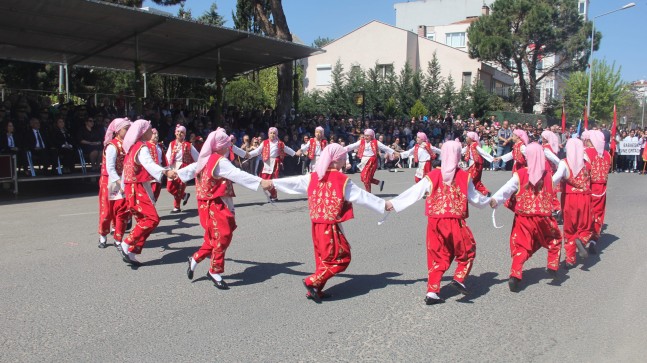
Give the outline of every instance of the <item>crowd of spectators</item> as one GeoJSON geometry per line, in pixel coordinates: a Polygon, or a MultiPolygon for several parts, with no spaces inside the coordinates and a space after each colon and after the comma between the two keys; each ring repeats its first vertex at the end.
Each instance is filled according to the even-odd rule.
{"type": "MultiPolygon", "coordinates": [[[[237,145],[247,151],[254,150],[266,137],[267,130],[271,125],[279,128],[279,137],[290,147],[296,150],[313,137],[316,126],[322,126],[329,141],[344,145],[356,142],[366,128],[373,128],[379,141],[397,151],[407,150],[414,146],[416,132],[425,132],[433,145],[439,147],[445,140],[456,139],[463,141],[467,132],[473,131],[479,134],[481,148],[497,157],[511,151],[511,132],[518,128],[525,130],[532,141],[540,141],[542,130],[549,129],[560,137],[560,157],[564,157],[563,148],[568,138],[577,131],[573,125],[563,131],[558,125],[547,126],[540,119],[535,123],[513,123],[493,118],[479,119],[472,114],[464,118],[449,112],[443,116],[400,119],[381,117],[365,120],[349,117],[278,118],[272,109],[243,112],[230,108],[218,117],[213,109],[192,110],[183,102],[150,101],[144,104],[142,117],[149,120],[159,133],[161,145],[168,145],[173,138],[176,125],[180,124],[187,128],[187,138],[198,150],[207,135],[218,127],[223,127],[236,138],[237,145]]],[[[80,160],[77,150],[81,150],[90,169],[97,172],[100,167],[105,129],[113,118],[127,116],[133,120],[138,118],[123,96],[112,99],[106,98],[95,104],[93,96],[84,104],[74,106],[61,100],[53,105],[49,97],[31,97],[13,93],[0,106],[0,153],[17,155],[19,167],[26,172],[26,151],[30,151],[35,164],[43,166],[42,173],[54,173],[59,160],[64,173],[71,173],[80,160]]],[[[643,161],[641,156],[616,155],[615,171],[629,172],[642,171],[643,161]]],[[[645,129],[619,129],[615,139],[641,142],[643,150],[647,139],[645,129]]],[[[306,161],[301,158],[286,158],[283,173],[287,175],[303,172],[306,161]]],[[[411,160],[391,160],[385,155],[381,155],[379,168],[384,169],[411,167],[411,160]]],[[[235,160],[236,164],[250,172],[257,172],[259,160],[235,160]]],[[[493,165],[486,164],[486,169],[499,170],[511,167],[500,162],[493,165]]],[[[603,123],[600,128],[607,136],[607,149],[612,134],[603,123]]]]}

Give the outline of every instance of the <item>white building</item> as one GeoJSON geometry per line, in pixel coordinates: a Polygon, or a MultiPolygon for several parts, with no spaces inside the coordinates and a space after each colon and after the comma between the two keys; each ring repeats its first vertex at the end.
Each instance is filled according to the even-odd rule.
{"type": "MultiPolygon", "coordinates": [[[[495,1],[481,0],[421,0],[393,4],[396,11],[396,27],[417,32],[421,36],[466,51],[468,44],[467,30],[473,21],[482,15],[489,15],[489,6],[495,1]]],[[[540,81],[537,86],[535,112],[541,112],[544,104],[554,98],[559,100],[562,96],[561,91],[569,74],[557,72],[548,75],[540,81]]],[[[541,69],[549,68],[559,59],[559,55],[551,55],[546,57],[538,64],[539,68],[538,74],[541,75],[541,69]]],[[[584,19],[588,19],[589,0],[578,0],[578,11],[584,19]]],[[[515,82],[517,85],[519,79],[515,78],[515,82]]]]}
{"type": "Polygon", "coordinates": [[[314,55],[305,60],[305,69],[304,90],[309,91],[317,90],[326,91],[330,89],[332,70],[338,60],[346,72],[350,71],[354,66],[359,66],[365,70],[372,69],[377,65],[384,72],[400,72],[407,62],[414,70],[419,70],[426,74],[429,62],[435,53],[440,65],[441,76],[446,79],[451,75],[458,89],[465,83],[472,84],[474,79],[478,79],[483,82],[484,87],[492,92],[496,92],[511,86],[514,82],[512,77],[486,63],[470,58],[466,52],[419,36],[413,32],[391,26],[377,21],[373,21],[334,41],[324,47],[325,53],[314,55]]]}

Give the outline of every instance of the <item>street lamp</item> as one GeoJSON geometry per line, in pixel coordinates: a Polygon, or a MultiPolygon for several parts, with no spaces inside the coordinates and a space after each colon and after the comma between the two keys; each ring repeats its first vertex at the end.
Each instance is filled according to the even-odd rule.
{"type": "Polygon", "coordinates": [[[591,99],[592,77],[593,69],[592,67],[593,55],[595,24],[595,19],[612,13],[630,8],[635,6],[635,3],[631,2],[617,9],[598,15],[592,18],[591,46],[590,59],[589,79],[587,101],[587,116],[590,117],[591,115],[590,109],[591,99]]]}

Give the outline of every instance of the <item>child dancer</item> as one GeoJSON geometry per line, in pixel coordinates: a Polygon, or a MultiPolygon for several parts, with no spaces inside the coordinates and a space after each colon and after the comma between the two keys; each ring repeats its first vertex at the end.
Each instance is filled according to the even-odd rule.
{"type": "Polygon", "coordinates": [[[364,184],[366,191],[371,192],[371,184],[379,185],[381,192],[384,186],[384,181],[380,181],[374,178],[374,176],[378,166],[378,160],[377,160],[379,151],[398,157],[399,154],[375,139],[375,132],[371,129],[366,129],[364,132],[364,137],[358,141],[345,147],[348,151],[352,151],[358,149],[357,156],[361,161],[358,167],[361,171],[361,180],[364,184]]]}
{"type": "Polygon", "coordinates": [[[412,148],[404,152],[400,152],[400,157],[404,159],[408,158],[412,153],[414,158],[414,162],[419,164],[414,175],[414,182],[416,183],[420,181],[425,175],[431,171],[432,167],[432,161],[436,159],[436,154],[440,154],[440,149],[432,146],[429,142],[427,135],[423,132],[418,132],[416,136],[416,145],[412,148]]]}
{"type": "Polygon", "coordinates": [[[484,159],[491,163],[493,162],[494,158],[479,146],[479,137],[477,133],[469,131],[471,132],[467,132],[466,139],[467,146],[461,151],[464,155],[464,159],[468,164],[468,169],[467,171],[477,191],[486,196],[490,196],[490,191],[486,188],[482,182],[483,161],[484,159]]]}
{"type": "Polygon", "coordinates": [[[604,222],[606,205],[606,196],[608,175],[611,165],[611,157],[609,152],[605,151],[605,141],[604,134],[598,130],[590,130],[589,137],[588,147],[584,150],[591,164],[591,201],[593,234],[589,243],[588,251],[593,254],[597,254],[596,244],[600,237],[602,226],[604,222]]]}
{"type": "MultiPolygon", "coordinates": [[[[178,170],[196,161],[199,154],[190,142],[186,141],[186,128],[178,124],[176,127],[175,132],[176,139],[171,142],[166,153],[166,158],[171,169],[178,170]]],[[[168,180],[167,185],[167,190],[174,198],[174,207],[171,213],[176,213],[181,212],[181,204],[186,205],[191,194],[185,192],[187,185],[178,178],[174,180],[168,180]]]]}

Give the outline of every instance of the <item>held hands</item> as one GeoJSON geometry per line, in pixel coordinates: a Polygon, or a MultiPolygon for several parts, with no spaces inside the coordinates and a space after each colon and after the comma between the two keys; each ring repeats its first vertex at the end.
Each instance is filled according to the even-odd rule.
{"type": "Polygon", "coordinates": [[[177,179],[178,177],[177,172],[174,170],[167,170],[163,173],[167,176],[168,179],[173,180],[177,179]]]}
{"type": "Polygon", "coordinates": [[[393,205],[392,205],[391,201],[386,201],[385,204],[385,210],[388,211],[393,211],[394,209],[393,205]]]}
{"type": "Polygon", "coordinates": [[[265,190],[271,190],[274,186],[273,187],[273,183],[271,180],[267,180],[263,179],[264,180],[261,180],[260,184],[264,191],[265,190]]]}
{"type": "Polygon", "coordinates": [[[296,157],[300,157],[302,155],[302,151],[300,149],[296,151],[295,154],[296,157]]]}
{"type": "Polygon", "coordinates": [[[498,205],[497,201],[494,199],[490,199],[490,203],[489,204],[491,208],[495,209],[498,205]]]}

